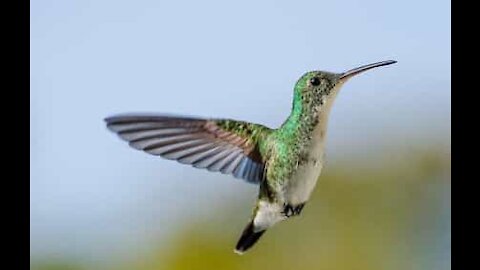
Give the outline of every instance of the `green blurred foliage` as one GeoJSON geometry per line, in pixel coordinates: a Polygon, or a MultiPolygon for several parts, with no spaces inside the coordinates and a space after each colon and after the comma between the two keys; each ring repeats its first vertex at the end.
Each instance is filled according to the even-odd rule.
{"type": "MultiPolygon", "coordinates": [[[[180,227],[168,242],[159,243],[158,248],[141,258],[112,263],[111,269],[169,270],[222,269],[274,269],[278,270],[305,269],[351,270],[402,269],[450,269],[450,153],[430,149],[426,151],[404,154],[400,151],[385,152],[375,157],[370,156],[360,161],[329,163],[320,179],[310,201],[304,209],[301,216],[293,218],[270,229],[251,250],[242,256],[233,253],[233,248],[250,214],[253,199],[256,194],[240,202],[226,202],[223,212],[212,212],[202,220],[180,227]]],[[[76,266],[65,264],[50,264],[36,269],[46,270],[81,269],[76,266]]]]}
{"type": "MultiPolygon", "coordinates": [[[[301,216],[281,223],[268,231],[253,249],[242,256],[233,253],[233,248],[249,213],[240,209],[238,205],[226,205],[225,213],[212,213],[206,222],[188,225],[173,237],[167,248],[163,247],[152,253],[151,258],[120,267],[130,269],[278,269],[327,269],[331,270],[366,269],[440,269],[450,269],[449,260],[440,265],[434,261],[449,253],[449,240],[443,243],[436,240],[439,234],[449,234],[450,226],[449,209],[445,209],[446,204],[449,208],[450,194],[450,161],[449,154],[433,151],[426,153],[418,153],[414,156],[400,158],[386,154],[376,159],[378,163],[373,166],[349,164],[342,164],[341,168],[326,169],[317,186],[316,190],[301,216]],[[433,234],[428,233],[438,227],[444,228],[433,234]]],[[[242,205],[245,209],[251,205],[242,205]]]]}
{"type": "Polygon", "coordinates": [[[32,270],[81,270],[86,269],[79,264],[66,260],[53,260],[51,259],[44,262],[39,262],[35,264],[30,267],[32,270]]]}

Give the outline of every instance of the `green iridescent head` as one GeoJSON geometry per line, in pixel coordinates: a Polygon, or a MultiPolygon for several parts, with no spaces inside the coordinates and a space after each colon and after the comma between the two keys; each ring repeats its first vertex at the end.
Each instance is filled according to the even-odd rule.
{"type": "Polygon", "coordinates": [[[338,85],[339,86],[352,77],[370,69],[378,67],[393,64],[397,61],[390,60],[388,61],[384,61],[362,66],[342,73],[334,73],[322,71],[313,71],[305,73],[296,83],[295,88],[296,96],[300,97],[309,96],[313,95],[318,98],[322,98],[336,92],[333,90],[339,89],[338,85]]]}

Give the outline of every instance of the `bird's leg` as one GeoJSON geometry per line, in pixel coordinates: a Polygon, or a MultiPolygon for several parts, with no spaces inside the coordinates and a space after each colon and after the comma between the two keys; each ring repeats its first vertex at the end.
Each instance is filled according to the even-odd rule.
{"type": "Polygon", "coordinates": [[[303,209],[305,203],[299,204],[295,206],[285,203],[284,205],[284,209],[282,212],[282,214],[288,218],[292,216],[299,215],[303,209]]]}

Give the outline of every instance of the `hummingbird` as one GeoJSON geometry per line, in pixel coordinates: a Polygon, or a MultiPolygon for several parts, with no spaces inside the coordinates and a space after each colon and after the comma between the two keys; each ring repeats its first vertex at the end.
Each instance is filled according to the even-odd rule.
{"type": "Polygon", "coordinates": [[[315,187],[323,167],[325,142],[329,114],[337,94],[344,83],[354,76],[371,69],[396,63],[396,61],[388,60],[358,67],[341,73],[335,73],[323,71],[310,71],[300,77],[294,87],[291,113],[281,126],[275,129],[259,124],[229,119],[189,117],[164,114],[123,114],[105,118],[108,129],[116,133],[132,147],[150,154],[211,171],[230,175],[259,186],[259,192],[250,218],[235,247],[234,252],[241,254],[250,249],[269,228],[281,221],[300,215],[312,192],[315,187]]]}

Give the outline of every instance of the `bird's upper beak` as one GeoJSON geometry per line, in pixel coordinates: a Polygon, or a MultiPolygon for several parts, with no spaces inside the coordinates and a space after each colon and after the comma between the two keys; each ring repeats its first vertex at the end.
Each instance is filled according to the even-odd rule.
{"type": "Polygon", "coordinates": [[[392,60],[386,60],[388,61],[384,61],[370,64],[355,68],[340,74],[340,80],[346,80],[354,76],[363,72],[377,67],[384,66],[396,63],[396,61],[392,60]]]}

